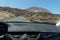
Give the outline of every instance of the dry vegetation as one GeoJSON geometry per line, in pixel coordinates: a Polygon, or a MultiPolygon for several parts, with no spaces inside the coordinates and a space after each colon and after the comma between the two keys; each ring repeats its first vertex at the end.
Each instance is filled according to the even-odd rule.
{"type": "Polygon", "coordinates": [[[15,15],[5,11],[0,11],[0,21],[10,20],[11,19],[15,17],[15,15]]]}
{"type": "MultiPolygon", "coordinates": [[[[13,17],[24,16],[26,19],[31,21],[32,22],[42,22],[55,23],[60,17],[60,15],[56,14],[54,14],[47,12],[31,12],[24,10],[15,8],[5,7],[0,7],[0,15],[1,14],[4,14],[3,18],[5,15],[9,18],[6,19],[9,19],[13,17]],[[4,12],[1,13],[1,11],[6,11],[4,12]],[[9,13],[6,13],[7,12],[9,13]]],[[[0,18],[1,20],[1,16],[0,18]]]]}

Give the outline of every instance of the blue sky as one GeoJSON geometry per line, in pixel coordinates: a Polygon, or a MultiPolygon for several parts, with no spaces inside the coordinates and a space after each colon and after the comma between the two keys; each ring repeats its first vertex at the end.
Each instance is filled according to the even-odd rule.
{"type": "Polygon", "coordinates": [[[56,13],[60,14],[60,0],[0,0],[0,6],[4,6],[16,8],[26,9],[27,8],[33,6],[45,8],[49,10],[53,13],[58,14],[56,13]]]}

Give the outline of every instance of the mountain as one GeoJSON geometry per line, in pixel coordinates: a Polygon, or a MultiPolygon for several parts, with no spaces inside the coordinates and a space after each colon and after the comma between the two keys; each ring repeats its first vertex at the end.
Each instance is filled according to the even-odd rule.
{"type": "Polygon", "coordinates": [[[18,9],[18,8],[10,8],[10,7],[0,7],[0,15],[2,15],[3,14],[4,16],[3,17],[0,16],[0,21],[2,19],[7,21],[8,18],[9,20],[14,20],[15,18],[18,18],[16,19],[17,20],[19,19],[20,20],[21,18],[20,19],[19,18],[21,16],[23,17],[23,20],[25,18],[27,20],[31,22],[42,22],[42,23],[47,22],[47,23],[52,23],[52,24],[55,24],[57,20],[60,19],[60,14],[54,14],[50,12],[50,11],[44,8],[32,7],[32,8],[30,7],[30,9],[27,8],[25,11],[24,9],[18,9]],[[30,12],[29,10],[31,9],[36,8],[34,10],[37,10],[37,12],[30,12]],[[5,17],[5,15],[7,16],[7,15],[9,15],[9,17],[5,17]],[[3,12],[3,11],[5,11],[3,12]],[[3,18],[4,17],[4,19],[3,18]],[[38,11],[39,10],[39,11],[38,11]],[[2,12],[2,13],[1,12],[2,12]],[[7,14],[7,15],[6,15],[7,14]]]}
{"type": "Polygon", "coordinates": [[[0,11],[6,11],[10,13],[15,15],[16,16],[24,15],[24,14],[28,13],[28,11],[16,8],[4,7],[0,7],[0,11]]]}
{"type": "Polygon", "coordinates": [[[33,13],[31,13],[26,15],[26,19],[30,20],[32,22],[43,22],[44,24],[44,22],[48,23],[52,23],[55,24],[58,19],[59,21],[60,15],[56,14],[52,14],[47,12],[38,12],[36,13],[31,14],[33,13]]]}
{"type": "Polygon", "coordinates": [[[32,12],[51,12],[47,10],[48,9],[37,7],[30,7],[26,9],[27,11],[32,12]]]}

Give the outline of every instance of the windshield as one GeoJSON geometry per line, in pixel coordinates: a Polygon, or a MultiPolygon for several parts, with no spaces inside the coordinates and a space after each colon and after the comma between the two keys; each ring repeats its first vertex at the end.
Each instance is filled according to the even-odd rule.
{"type": "Polygon", "coordinates": [[[0,5],[0,21],[2,21],[2,22],[39,22],[39,23],[50,23],[50,24],[56,24],[57,25],[56,23],[58,23],[60,21],[59,19],[60,19],[60,15],[59,15],[60,11],[59,11],[59,8],[60,6],[58,5],[59,1],[55,1],[55,2],[53,2],[52,0],[51,1],[48,1],[48,0],[45,1],[42,1],[42,0],[33,0],[31,3],[30,0],[26,0],[25,2],[24,0],[19,0],[19,1],[17,0],[12,1],[12,0],[4,0],[4,1],[2,0],[0,5]],[[47,3],[47,2],[49,2],[47,3]],[[49,5],[49,4],[51,4],[49,5]],[[55,5],[55,4],[57,4],[55,5]],[[52,2],[52,3],[51,2],[52,2]],[[58,3],[57,2],[58,2],[58,3]],[[54,4],[53,4],[54,3],[54,4]],[[56,6],[57,5],[57,6],[56,6]],[[59,21],[58,20],[59,20],[59,21]]]}
{"type": "Polygon", "coordinates": [[[7,40],[5,39],[10,40],[60,40],[60,0],[0,0],[0,40],[7,40]]]}

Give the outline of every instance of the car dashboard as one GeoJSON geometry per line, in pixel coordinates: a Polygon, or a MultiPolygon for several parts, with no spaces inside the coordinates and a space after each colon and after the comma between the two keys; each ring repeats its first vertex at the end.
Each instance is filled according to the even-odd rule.
{"type": "MultiPolygon", "coordinates": [[[[60,33],[60,28],[55,26],[56,25],[50,24],[38,23],[34,23],[22,22],[4,22],[7,26],[8,24],[8,30],[6,31],[8,31],[6,35],[6,36],[12,40],[51,40],[52,39],[56,36],[57,39],[58,37],[59,40],[60,35],[59,38],[58,36],[60,33]],[[52,37],[53,37],[53,38],[52,38],[52,37]]],[[[0,22],[0,24],[1,24],[1,23],[0,22]]],[[[54,39],[54,40],[55,40],[55,39],[54,39]]]]}

